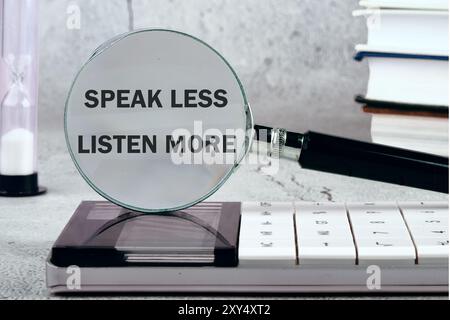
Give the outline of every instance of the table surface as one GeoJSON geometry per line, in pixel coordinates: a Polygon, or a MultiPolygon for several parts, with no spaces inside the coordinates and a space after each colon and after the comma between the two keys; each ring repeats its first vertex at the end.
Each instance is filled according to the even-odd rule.
{"type": "MultiPolygon", "coordinates": [[[[62,132],[58,131],[41,132],[39,142],[39,171],[41,183],[49,189],[47,194],[39,197],[15,199],[11,198],[0,198],[0,299],[47,299],[62,298],[48,294],[45,283],[45,261],[52,245],[80,202],[84,200],[97,200],[101,199],[84,181],[78,173],[68,154],[62,132]]],[[[448,195],[382,183],[300,169],[295,162],[281,160],[277,175],[265,175],[257,165],[243,165],[210,200],[217,201],[312,201],[333,202],[441,200],[448,201],[448,195]]],[[[283,295],[274,297],[266,296],[238,296],[241,298],[323,299],[361,298],[369,299],[375,296],[315,295],[283,295]]],[[[107,299],[142,299],[203,298],[211,299],[211,297],[193,296],[167,296],[142,295],[125,297],[108,295],[107,299]]],[[[404,295],[394,296],[384,295],[376,297],[382,299],[399,298],[417,299],[448,298],[443,296],[429,295],[404,295]]],[[[215,295],[213,298],[230,298],[215,295]]],[[[88,298],[102,298],[97,296],[88,298]]]]}

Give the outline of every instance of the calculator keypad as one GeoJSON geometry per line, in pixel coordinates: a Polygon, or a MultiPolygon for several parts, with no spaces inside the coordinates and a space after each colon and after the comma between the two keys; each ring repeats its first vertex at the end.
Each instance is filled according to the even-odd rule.
{"type": "Polygon", "coordinates": [[[349,203],[345,204],[304,202],[291,203],[287,202],[245,202],[242,207],[239,253],[240,266],[272,266],[291,267],[306,265],[370,265],[391,266],[419,264],[424,265],[448,265],[449,248],[448,225],[448,204],[444,202],[417,202],[349,203]]]}

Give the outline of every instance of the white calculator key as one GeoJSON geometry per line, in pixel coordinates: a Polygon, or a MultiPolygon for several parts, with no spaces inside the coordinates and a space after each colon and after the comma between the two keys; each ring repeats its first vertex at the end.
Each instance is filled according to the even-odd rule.
{"type": "Polygon", "coordinates": [[[421,237],[422,238],[448,238],[448,211],[439,213],[435,209],[427,211],[427,209],[422,208],[418,211],[415,209],[404,209],[403,214],[406,222],[413,238],[421,237]]]}
{"type": "Polygon", "coordinates": [[[241,228],[245,228],[258,229],[263,227],[278,228],[290,229],[294,230],[294,216],[283,216],[271,217],[251,215],[241,215],[241,228]]]}
{"type": "Polygon", "coordinates": [[[290,202],[243,202],[241,210],[242,214],[247,214],[278,215],[282,214],[293,215],[295,211],[294,204],[290,202]]]}
{"type": "Polygon", "coordinates": [[[423,226],[417,225],[411,225],[410,228],[411,234],[413,238],[419,237],[422,238],[448,238],[449,236],[448,229],[448,225],[421,225],[423,226]]]}
{"type": "Polygon", "coordinates": [[[393,227],[406,226],[400,212],[391,213],[380,216],[375,216],[357,213],[350,211],[349,214],[351,222],[362,225],[371,226],[389,226],[393,227]]]}
{"type": "Polygon", "coordinates": [[[284,218],[292,219],[294,215],[294,213],[289,212],[285,211],[279,212],[271,212],[273,211],[261,212],[250,211],[246,212],[242,212],[241,215],[243,217],[251,217],[264,219],[265,218],[269,219],[284,218]]]}
{"type": "Polygon", "coordinates": [[[263,267],[267,266],[294,267],[296,266],[296,251],[295,240],[288,241],[286,240],[276,240],[253,239],[246,238],[240,239],[239,250],[239,264],[242,266],[254,266],[263,267]]]}
{"type": "Polygon", "coordinates": [[[448,225],[449,221],[448,212],[443,213],[433,212],[435,211],[430,211],[430,213],[416,212],[404,212],[403,215],[405,219],[408,223],[415,223],[419,224],[426,223],[442,223],[448,225]]]}
{"type": "Polygon", "coordinates": [[[292,226],[280,228],[281,227],[265,226],[252,227],[248,224],[246,225],[242,225],[240,232],[241,238],[252,238],[263,237],[279,239],[294,238],[294,228],[292,224],[292,226]]]}
{"type": "Polygon", "coordinates": [[[422,215],[410,214],[404,216],[405,220],[406,221],[408,225],[443,225],[447,226],[449,225],[449,221],[447,216],[441,215],[428,215],[426,216],[422,215]]]}
{"type": "Polygon", "coordinates": [[[332,238],[344,238],[353,239],[352,233],[348,222],[344,221],[339,224],[330,224],[318,223],[320,224],[312,223],[302,223],[302,221],[297,218],[296,226],[297,234],[299,238],[305,237],[309,238],[314,237],[321,238],[325,237],[332,238]]]}
{"type": "Polygon", "coordinates": [[[298,251],[299,265],[356,265],[356,252],[353,240],[346,238],[334,238],[326,240],[323,240],[315,238],[302,238],[298,240],[298,251]]]}
{"type": "Polygon", "coordinates": [[[410,209],[417,209],[434,210],[438,210],[443,209],[448,211],[449,203],[448,201],[438,201],[408,202],[400,202],[402,201],[398,202],[398,206],[403,210],[410,209]]]}
{"type": "Polygon", "coordinates": [[[297,202],[296,201],[295,206],[296,213],[301,214],[319,214],[317,215],[335,212],[346,212],[346,208],[344,204],[340,203],[325,203],[303,202],[297,202]]]}
{"type": "Polygon", "coordinates": [[[414,241],[417,249],[418,261],[418,265],[444,265],[448,264],[449,254],[449,243],[448,238],[444,239],[415,238],[414,241]]]}
{"type": "Polygon", "coordinates": [[[304,213],[321,214],[326,213],[330,211],[335,211],[337,210],[346,212],[346,208],[344,204],[340,203],[328,203],[306,202],[295,202],[295,207],[296,213],[304,213]]]}
{"type": "Polygon", "coordinates": [[[416,253],[414,245],[411,239],[399,238],[392,238],[390,239],[382,239],[378,240],[366,239],[356,239],[356,243],[358,254],[358,260],[360,265],[370,265],[374,264],[387,265],[411,265],[415,264],[416,258],[416,253]]]}
{"type": "Polygon", "coordinates": [[[443,202],[429,203],[422,203],[398,203],[401,209],[404,217],[406,221],[410,227],[415,226],[421,226],[431,224],[442,224],[448,226],[449,222],[449,218],[448,203],[443,202]]]}
{"type": "Polygon", "coordinates": [[[342,226],[307,226],[302,227],[297,224],[297,234],[300,239],[304,237],[309,238],[315,238],[322,239],[326,237],[329,238],[345,238],[352,239],[352,235],[350,229],[343,228],[342,226]]]}
{"type": "Polygon", "coordinates": [[[297,229],[318,228],[324,227],[330,228],[335,227],[340,228],[346,231],[350,232],[349,223],[348,219],[347,212],[343,204],[329,204],[322,206],[317,210],[317,205],[306,204],[302,203],[296,203],[296,217],[297,229]]]}
{"type": "Polygon", "coordinates": [[[358,255],[359,264],[365,265],[372,264],[386,264],[390,265],[403,264],[414,264],[416,257],[415,248],[406,225],[396,203],[380,203],[375,205],[369,204],[364,205],[354,204],[348,204],[347,207],[349,212],[350,220],[353,229],[358,255]],[[373,233],[375,229],[377,233],[373,233]]]}
{"type": "Polygon", "coordinates": [[[293,221],[294,215],[293,213],[281,213],[265,214],[258,212],[242,212],[241,215],[242,218],[254,219],[261,220],[276,220],[274,219],[288,221],[293,221]]]}
{"type": "Polygon", "coordinates": [[[405,226],[397,228],[393,227],[373,226],[367,227],[361,227],[357,228],[357,232],[355,232],[355,239],[383,239],[398,238],[402,238],[409,239],[410,235],[408,230],[405,226]]]}
{"type": "Polygon", "coordinates": [[[357,203],[353,203],[351,202],[346,204],[346,206],[347,210],[351,211],[371,214],[372,212],[373,214],[380,213],[387,213],[395,211],[395,212],[398,211],[398,204],[395,202],[375,202],[357,203]]]}
{"type": "Polygon", "coordinates": [[[447,217],[448,220],[448,209],[446,208],[408,208],[406,209],[402,208],[401,210],[404,216],[412,216],[425,217],[423,218],[436,216],[437,217],[447,217]]]}
{"type": "Polygon", "coordinates": [[[296,217],[296,225],[298,232],[302,232],[310,230],[324,229],[331,230],[336,230],[338,229],[350,233],[350,229],[348,221],[343,220],[323,219],[315,219],[313,220],[296,217]]]}
{"type": "Polygon", "coordinates": [[[402,206],[404,207],[399,206],[400,210],[405,214],[414,213],[426,215],[431,214],[431,215],[436,214],[441,214],[448,215],[448,207],[443,207],[439,206],[433,207],[408,207],[402,206]]]}
{"type": "Polygon", "coordinates": [[[355,265],[356,261],[356,252],[345,205],[333,203],[303,203],[298,202],[296,205],[296,212],[295,216],[297,233],[298,255],[300,265],[317,265],[321,264],[330,265],[355,265]]]}
{"type": "Polygon", "coordinates": [[[300,223],[307,225],[336,225],[338,226],[344,224],[348,224],[348,219],[347,215],[337,214],[331,214],[320,216],[315,216],[296,213],[296,220],[300,223]]]}
{"type": "Polygon", "coordinates": [[[373,203],[362,204],[350,203],[347,207],[351,224],[355,235],[355,237],[364,237],[369,232],[369,230],[375,229],[386,232],[387,231],[401,233],[399,236],[403,236],[407,235],[408,231],[401,214],[395,203],[381,203],[377,204],[373,203]]]}
{"type": "Polygon", "coordinates": [[[293,242],[295,242],[295,231],[293,218],[279,219],[281,218],[273,219],[263,219],[252,217],[245,216],[241,218],[240,239],[242,240],[247,238],[251,239],[261,237],[273,239],[289,239],[293,242]]]}
{"type": "Polygon", "coordinates": [[[239,257],[240,265],[247,266],[245,265],[258,266],[273,266],[292,267],[296,265],[296,251],[294,221],[294,214],[290,213],[278,215],[262,215],[256,211],[251,211],[242,214],[239,242],[239,257]]]}
{"type": "Polygon", "coordinates": [[[264,248],[269,247],[288,247],[292,245],[293,243],[295,246],[295,237],[276,238],[272,237],[272,238],[263,236],[255,237],[241,236],[240,239],[240,245],[244,245],[244,246],[256,248],[260,247],[264,248]]]}

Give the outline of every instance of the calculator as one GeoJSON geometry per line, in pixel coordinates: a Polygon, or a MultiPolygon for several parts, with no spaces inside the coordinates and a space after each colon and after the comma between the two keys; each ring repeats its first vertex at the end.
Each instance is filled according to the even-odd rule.
{"type": "Polygon", "coordinates": [[[327,293],[448,292],[449,269],[448,202],[366,202],[362,203],[300,202],[205,202],[181,211],[163,214],[145,214],[129,211],[110,202],[82,202],[52,248],[46,267],[48,288],[52,293],[127,292],[190,293],[327,293]]]}

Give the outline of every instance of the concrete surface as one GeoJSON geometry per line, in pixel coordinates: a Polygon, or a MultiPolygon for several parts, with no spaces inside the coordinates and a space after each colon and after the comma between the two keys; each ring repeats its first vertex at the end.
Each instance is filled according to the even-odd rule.
{"type": "MultiPolygon", "coordinates": [[[[45,261],[52,245],[78,205],[83,200],[96,200],[100,198],[84,181],[77,172],[66,149],[63,133],[59,131],[43,131],[40,136],[40,175],[42,183],[50,189],[47,195],[34,198],[12,199],[0,198],[0,299],[39,299],[56,298],[48,295],[45,284],[45,261]]],[[[300,169],[296,163],[283,160],[280,166],[280,171],[274,176],[264,176],[257,167],[245,166],[239,169],[223,187],[210,200],[229,201],[261,200],[284,201],[300,200],[313,201],[339,201],[430,200],[449,200],[447,195],[409,188],[310,171],[300,169]]],[[[299,298],[325,298],[329,299],[344,298],[346,296],[314,296],[303,295],[299,298]]],[[[437,298],[437,296],[410,296],[404,295],[399,298],[437,298]]],[[[170,297],[150,296],[126,297],[120,298],[152,298],[165,299],[170,297]]],[[[392,296],[382,296],[382,299],[397,298],[392,296]]],[[[282,298],[296,298],[293,296],[282,296],[282,298]]]]}
{"type": "Polygon", "coordinates": [[[282,2],[274,0],[187,0],[112,0],[104,1],[82,0],[41,0],[41,78],[40,105],[41,127],[61,128],[64,102],[72,80],[76,72],[98,45],[115,35],[136,28],[168,28],[187,32],[209,43],[227,58],[242,80],[258,123],[295,130],[313,130],[363,139],[369,139],[369,116],[362,113],[359,106],[353,102],[354,95],[365,92],[368,74],[367,65],[352,60],[354,44],[365,42],[366,34],[365,22],[360,18],[352,18],[351,11],[358,7],[357,0],[286,0],[282,2]],[[73,16],[66,11],[72,4],[80,8],[80,29],[68,29],[65,22],[73,16]]]}

